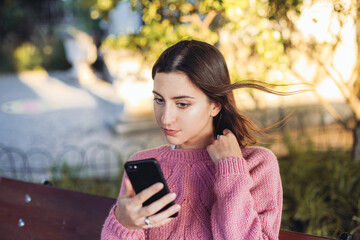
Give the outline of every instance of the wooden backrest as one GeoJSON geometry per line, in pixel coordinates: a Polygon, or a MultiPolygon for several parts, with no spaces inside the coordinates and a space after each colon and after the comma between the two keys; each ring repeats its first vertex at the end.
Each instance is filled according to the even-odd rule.
{"type": "Polygon", "coordinates": [[[99,240],[102,227],[111,207],[115,203],[115,199],[96,196],[37,184],[29,183],[0,177],[0,238],[5,240],[10,239],[78,239],[93,239],[99,240]],[[25,224],[22,226],[21,221],[25,224]]]}
{"type": "Polygon", "coordinates": [[[317,236],[309,235],[296,232],[287,231],[283,230],[280,230],[279,239],[280,240],[326,240],[326,239],[330,240],[330,238],[326,238],[317,236]]]}
{"type": "MultiPolygon", "coordinates": [[[[36,184],[0,177],[0,235],[2,240],[43,239],[74,239],[99,240],[102,226],[111,208],[115,202],[115,199],[87,194],[36,184]]],[[[281,230],[279,240],[323,240],[328,238],[319,237],[281,230]]]]}

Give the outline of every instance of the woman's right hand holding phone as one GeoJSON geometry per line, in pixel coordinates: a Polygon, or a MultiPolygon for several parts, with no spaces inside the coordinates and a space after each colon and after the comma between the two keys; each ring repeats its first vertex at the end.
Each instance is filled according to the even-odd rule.
{"type": "Polygon", "coordinates": [[[176,193],[170,193],[166,195],[160,199],[154,202],[147,206],[143,207],[143,203],[150,198],[164,187],[162,183],[157,183],[144,190],[137,194],[136,195],[129,180],[126,176],[125,181],[125,192],[120,198],[116,207],[115,211],[115,215],[119,222],[125,227],[129,229],[141,229],[150,228],[150,226],[145,223],[145,219],[147,218],[152,227],[159,227],[171,221],[173,218],[169,217],[171,216],[180,210],[180,205],[176,204],[172,206],[164,211],[157,213],[160,210],[165,206],[176,199],[176,193]]]}

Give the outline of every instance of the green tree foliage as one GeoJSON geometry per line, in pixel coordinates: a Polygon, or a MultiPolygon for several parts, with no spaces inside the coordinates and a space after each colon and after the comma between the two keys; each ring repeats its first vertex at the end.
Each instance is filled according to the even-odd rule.
{"type": "MultiPolygon", "coordinates": [[[[261,62],[264,70],[271,69],[286,61],[282,36],[276,28],[278,19],[271,22],[269,14],[273,12],[273,6],[277,5],[272,2],[261,0],[252,1],[242,0],[213,0],[197,1],[175,0],[171,1],[155,0],[152,1],[146,0],[137,1],[135,0],[130,1],[133,10],[141,12],[142,18],[144,24],[139,33],[114,37],[112,36],[105,40],[103,44],[103,48],[126,48],[143,53],[147,62],[153,62],[163,50],[178,41],[190,38],[204,40],[212,44],[221,45],[220,32],[226,31],[231,34],[235,33],[242,36],[238,39],[251,50],[252,57],[256,55],[261,62]]],[[[288,1],[282,5],[289,10],[298,6],[299,1],[291,1],[289,6],[288,1]]],[[[253,74],[261,72],[258,67],[257,71],[250,72],[253,74]]],[[[236,71],[233,71],[233,76],[238,79],[236,71]]],[[[108,5],[115,6],[117,0],[108,5]]],[[[96,4],[92,7],[98,8],[96,4]]]]}
{"type": "Polygon", "coordinates": [[[303,1],[301,0],[268,0],[269,4],[269,7],[268,16],[270,19],[279,20],[285,20],[289,23],[291,23],[291,21],[288,16],[289,16],[288,13],[293,11],[297,14],[300,14],[303,1]]]}
{"type": "Polygon", "coordinates": [[[54,36],[53,28],[62,16],[62,11],[56,12],[59,14],[55,14],[52,10],[56,9],[61,10],[58,6],[59,1],[54,1],[49,5],[49,1],[37,0],[32,1],[20,0],[2,0],[0,3],[0,56],[2,64],[0,64],[0,71],[30,70],[45,64],[44,60],[49,60],[49,54],[57,52],[48,49],[56,45],[55,42],[44,41],[44,36],[54,36]],[[43,52],[42,48],[46,47],[47,51],[43,52]]]}
{"type": "Polygon", "coordinates": [[[104,47],[119,48],[128,48],[143,53],[147,62],[153,62],[165,48],[180,40],[191,38],[201,39],[205,39],[214,45],[218,40],[217,28],[216,24],[211,25],[216,15],[216,11],[222,10],[218,1],[201,1],[197,3],[191,4],[186,1],[164,1],[156,0],[154,1],[131,1],[132,8],[141,12],[144,24],[139,33],[127,35],[123,35],[116,37],[109,37],[103,44],[104,47]]]}
{"type": "Polygon", "coordinates": [[[75,0],[70,3],[70,6],[74,4],[78,7],[89,10],[88,13],[89,13],[91,18],[94,19],[101,17],[100,18],[107,20],[109,19],[109,15],[110,11],[114,9],[116,7],[117,3],[123,1],[121,0],[75,0]]]}
{"type": "Polygon", "coordinates": [[[14,53],[14,58],[16,63],[16,67],[18,71],[29,70],[33,70],[39,68],[41,68],[42,62],[42,58],[38,48],[37,48],[32,44],[28,43],[24,43],[24,44],[17,48],[14,53]]]}
{"type": "Polygon", "coordinates": [[[15,71],[32,70],[40,67],[49,70],[54,70],[65,69],[70,67],[65,58],[64,48],[61,40],[64,29],[63,23],[65,14],[76,16],[79,22],[72,21],[78,28],[92,32],[99,31],[98,21],[91,20],[88,14],[89,10],[86,6],[82,6],[79,0],[66,1],[58,0],[35,0],[31,1],[23,0],[0,0],[0,72],[7,71],[15,71]]]}

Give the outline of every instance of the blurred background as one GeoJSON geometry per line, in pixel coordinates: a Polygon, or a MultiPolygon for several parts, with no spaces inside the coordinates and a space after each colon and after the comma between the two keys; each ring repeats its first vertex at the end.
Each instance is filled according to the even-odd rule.
{"type": "Polygon", "coordinates": [[[235,91],[238,107],[261,127],[271,126],[286,117],[286,121],[269,131],[273,138],[261,140],[260,144],[271,149],[278,156],[284,189],[284,202],[282,224],[283,229],[336,238],[343,232],[351,233],[354,239],[360,239],[360,20],[360,3],[355,0],[174,0],[170,1],[154,0],[0,0],[0,176],[39,183],[47,181],[58,187],[116,198],[120,187],[124,163],[134,152],[166,143],[157,128],[152,115],[152,89],[151,66],[163,50],[180,40],[193,39],[205,41],[218,47],[225,56],[233,81],[254,79],[285,86],[276,89],[283,91],[307,91],[299,94],[282,97],[247,89],[235,91]]]}

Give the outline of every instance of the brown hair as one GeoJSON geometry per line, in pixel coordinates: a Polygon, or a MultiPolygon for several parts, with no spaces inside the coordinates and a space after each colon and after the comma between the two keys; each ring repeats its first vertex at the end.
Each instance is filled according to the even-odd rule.
{"type": "Polygon", "coordinates": [[[152,79],[158,73],[182,72],[191,80],[193,84],[203,91],[211,101],[219,102],[222,107],[218,115],[213,118],[214,132],[215,136],[222,133],[224,129],[229,129],[234,133],[240,145],[245,146],[251,143],[256,143],[257,139],[252,132],[258,133],[265,136],[264,129],[260,129],[250,120],[239,112],[235,102],[234,95],[232,90],[239,88],[254,88],[263,91],[279,95],[289,95],[286,93],[276,91],[270,88],[276,85],[268,84],[258,81],[250,80],[238,82],[232,84],[230,78],[227,66],[224,57],[217,48],[207,43],[194,40],[185,40],[179,42],[165,50],[160,56],[154,65],[152,71],[152,79]]]}

